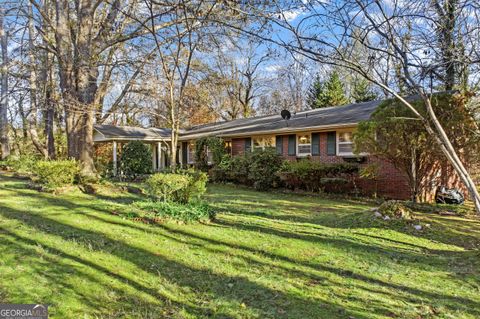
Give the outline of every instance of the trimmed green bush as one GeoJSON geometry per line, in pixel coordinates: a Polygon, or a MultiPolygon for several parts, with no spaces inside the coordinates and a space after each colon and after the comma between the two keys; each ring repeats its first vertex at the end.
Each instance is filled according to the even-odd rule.
{"type": "Polygon", "coordinates": [[[220,164],[211,171],[212,179],[217,182],[230,182],[252,186],[260,190],[266,190],[270,188],[278,186],[279,180],[277,173],[281,167],[284,159],[276,153],[274,149],[267,149],[247,153],[239,156],[224,156],[220,164]]]}
{"type": "Polygon", "coordinates": [[[279,182],[279,178],[277,174],[281,167],[284,160],[280,155],[276,153],[275,149],[266,149],[263,151],[254,151],[249,157],[249,167],[248,176],[249,180],[253,182],[254,188],[260,190],[266,190],[273,187],[277,187],[279,182]]]}
{"type": "Polygon", "coordinates": [[[184,204],[172,202],[158,202],[147,201],[141,202],[134,203],[137,207],[152,214],[154,218],[167,218],[177,220],[184,222],[190,222],[204,220],[211,220],[215,218],[216,213],[209,205],[203,202],[195,202],[184,204]]]}
{"type": "Polygon", "coordinates": [[[206,173],[190,170],[184,170],[177,173],[158,173],[151,176],[146,180],[147,190],[150,195],[151,196],[164,202],[169,202],[188,203],[194,198],[198,198],[206,192],[206,184],[208,179],[206,173]]]}
{"type": "Polygon", "coordinates": [[[184,190],[183,195],[184,198],[180,200],[184,202],[188,202],[194,198],[199,199],[206,191],[206,185],[208,181],[208,177],[207,173],[197,170],[189,169],[191,170],[184,170],[178,171],[178,175],[179,174],[185,175],[189,177],[189,183],[187,189],[184,190]]]}
{"type": "Polygon", "coordinates": [[[34,167],[34,172],[36,176],[36,181],[42,185],[49,189],[54,189],[73,184],[78,173],[79,169],[77,162],[73,160],[59,160],[49,161],[41,160],[43,161],[38,161],[34,167]]]}
{"type": "Polygon", "coordinates": [[[152,154],[150,148],[145,144],[139,141],[131,141],[123,147],[120,159],[120,171],[123,176],[128,179],[134,179],[141,175],[147,174],[151,173],[152,169],[152,154]]]}
{"type": "Polygon", "coordinates": [[[163,202],[172,201],[177,201],[179,196],[182,191],[187,188],[190,182],[190,178],[186,175],[157,173],[152,175],[145,181],[149,195],[157,199],[163,200],[163,202]]]}
{"type": "Polygon", "coordinates": [[[313,192],[322,191],[341,192],[346,191],[347,186],[353,178],[354,176],[358,174],[359,169],[358,165],[348,163],[330,164],[326,164],[319,162],[308,160],[300,160],[302,161],[295,162],[285,161],[278,174],[287,187],[295,189],[298,188],[313,192]]]}

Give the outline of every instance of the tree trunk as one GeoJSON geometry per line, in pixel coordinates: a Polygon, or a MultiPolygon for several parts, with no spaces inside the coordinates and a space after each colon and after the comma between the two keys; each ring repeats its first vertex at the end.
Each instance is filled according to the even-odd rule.
{"type": "Polygon", "coordinates": [[[4,19],[4,9],[0,7],[0,41],[2,62],[1,67],[1,73],[0,106],[0,145],[1,159],[4,159],[10,155],[10,148],[8,136],[8,119],[7,115],[8,99],[8,50],[7,35],[3,25],[4,19]]]}
{"type": "MultiPolygon", "coordinates": [[[[30,94],[30,113],[28,117],[28,123],[30,136],[33,144],[40,154],[45,158],[47,158],[47,151],[45,147],[39,138],[37,130],[38,102],[37,101],[38,90],[37,83],[37,60],[35,59],[34,46],[34,34],[35,30],[33,20],[33,14],[32,5],[30,4],[28,9],[29,11],[29,17],[28,24],[29,36],[28,43],[29,51],[28,55],[29,59],[29,66],[30,72],[29,76],[30,94]]],[[[43,78],[42,81],[46,81],[43,78]]]]}
{"type": "Polygon", "coordinates": [[[473,202],[477,213],[480,214],[480,195],[472,178],[461,160],[457,154],[446,133],[439,121],[433,109],[430,98],[423,96],[427,109],[436,131],[435,133],[429,125],[425,125],[427,130],[437,141],[445,155],[468,190],[470,195],[470,197],[473,202]]]}

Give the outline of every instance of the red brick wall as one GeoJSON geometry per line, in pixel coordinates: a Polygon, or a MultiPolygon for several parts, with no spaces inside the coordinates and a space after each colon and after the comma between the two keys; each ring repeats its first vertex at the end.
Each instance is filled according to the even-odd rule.
{"type": "MultiPolygon", "coordinates": [[[[357,186],[364,195],[371,195],[376,192],[379,196],[395,199],[410,199],[410,191],[408,185],[408,181],[405,175],[399,171],[389,162],[372,157],[367,157],[365,162],[359,165],[363,167],[376,162],[379,166],[379,176],[377,180],[357,179],[355,182],[357,186]]],[[[346,163],[342,157],[334,155],[327,155],[327,132],[321,132],[319,140],[320,146],[320,155],[311,156],[312,161],[313,160],[331,164],[338,163],[346,163]]],[[[297,160],[297,156],[288,156],[288,135],[283,136],[283,157],[289,160],[297,160]]]]}
{"type": "MultiPolygon", "coordinates": [[[[356,185],[363,194],[367,195],[371,195],[376,192],[378,196],[396,199],[410,199],[410,192],[406,175],[399,171],[389,162],[368,155],[364,163],[359,164],[362,167],[375,163],[379,165],[379,172],[377,180],[356,179],[356,185]]],[[[434,200],[434,196],[437,186],[444,185],[451,187],[460,187],[466,196],[467,194],[455,174],[453,173],[451,168],[444,165],[436,165],[432,172],[432,176],[428,177],[429,185],[423,195],[422,193],[423,198],[430,201],[434,200]]],[[[320,145],[320,155],[312,156],[310,159],[324,163],[345,163],[344,159],[339,156],[335,156],[327,155],[327,132],[321,132],[319,141],[320,145]]],[[[232,155],[244,154],[245,142],[245,138],[236,138],[232,140],[232,155]]],[[[297,160],[297,156],[288,156],[288,135],[283,135],[283,158],[290,160],[297,160]]]]}

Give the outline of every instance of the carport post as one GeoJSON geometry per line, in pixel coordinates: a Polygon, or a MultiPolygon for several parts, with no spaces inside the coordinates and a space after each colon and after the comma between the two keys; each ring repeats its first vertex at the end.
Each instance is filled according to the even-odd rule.
{"type": "Polygon", "coordinates": [[[152,158],[152,171],[154,172],[157,170],[157,166],[156,161],[157,163],[157,158],[156,154],[155,145],[153,144],[151,144],[152,158]]]}
{"type": "Polygon", "coordinates": [[[113,175],[116,176],[117,174],[117,142],[115,141],[113,141],[113,175]]]}
{"type": "Polygon", "coordinates": [[[161,142],[157,142],[157,169],[158,171],[163,168],[162,157],[162,151],[161,142]]]}

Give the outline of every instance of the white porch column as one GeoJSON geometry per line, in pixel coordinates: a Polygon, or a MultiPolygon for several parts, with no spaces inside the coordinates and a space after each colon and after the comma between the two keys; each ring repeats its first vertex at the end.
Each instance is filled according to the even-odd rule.
{"type": "Polygon", "coordinates": [[[117,142],[115,141],[113,141],[113,175],[116,176],[117,176],[117,142]]]}
{"type": "Polygon", "coordinates": [[[157,142],[157,171],[158,171],[164,168],[163,165],[162,151],[161,142],[157,142]]]}
{"type": "Polygon", "coordinates": [[[157,159],[156,152],[154,144],[151,144],[152,156],[152,170],[155,172],[157,169],[157,159]]]}

